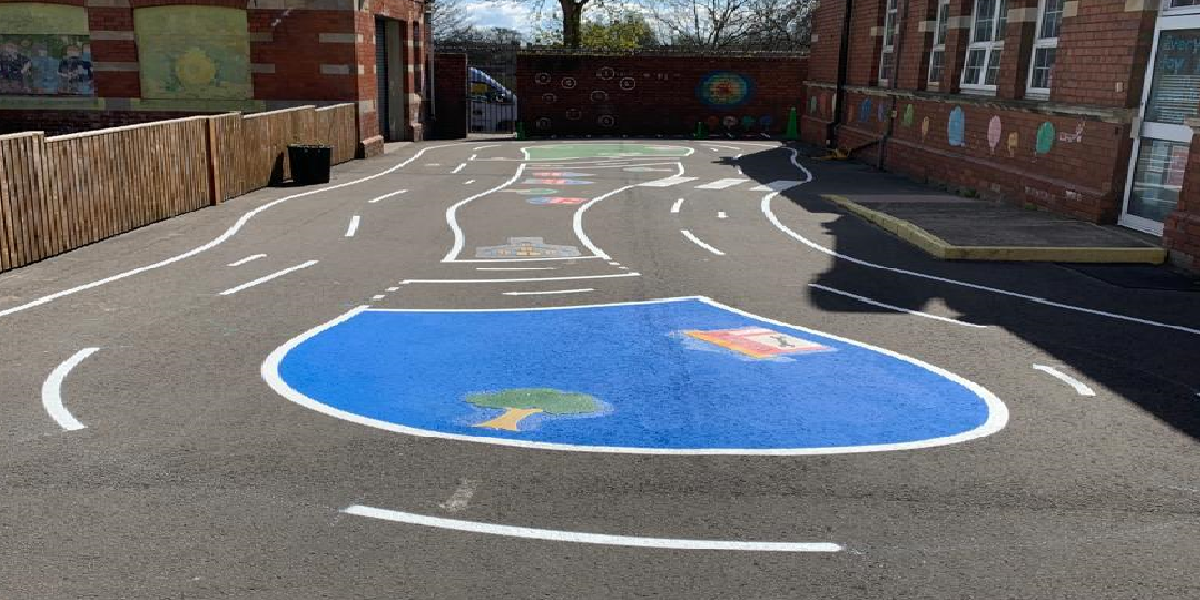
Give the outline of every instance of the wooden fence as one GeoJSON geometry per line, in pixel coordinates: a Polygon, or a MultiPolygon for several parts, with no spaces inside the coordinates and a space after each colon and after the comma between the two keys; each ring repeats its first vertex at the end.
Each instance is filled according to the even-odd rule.
{"type": "Polygon", "coordinates": [[[236,113],[207,117],[195,117],[46,138],[40,131],[0,136],[0,273],[161,220],[198,209],[291,178],[285,147],[292,143],[322,144],[333,146],[332,164],[351,161],[358,147],[354,104],[343,104],[320,109],[305,107],[246,116],[236,113]]]}

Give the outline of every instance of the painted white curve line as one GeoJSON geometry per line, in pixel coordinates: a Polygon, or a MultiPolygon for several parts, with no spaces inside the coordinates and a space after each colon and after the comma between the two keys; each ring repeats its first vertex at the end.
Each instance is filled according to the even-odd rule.
{"type": "Polygon", "coordinates": [[[699,177],[686,177],[677,175],[649,182],[638,184],[638,186],[642,187],[663,188],[670,187],[695,181],[699,179],[699,177]]]}
{"type": "MultiPolygon", "coordinates": [[[[618,188],[606,194],[599,196],[584,204],[579,206],[573,216],[572,226],[575,234],[582,244],[592,252],[594,256],[606,260],[611,260],[610,256],[590,240],[583,228],[583,216],[593,206],[611,197],[644,184],[636,183],[618,188]]],[[[677,177],[684,175],[685,169],[682,162],[676,162],[677,177]]]]}
{"type": "MultiPolygon", "coordinates": [[[[771,207],[771,203],[781,192],[773,192],[764,196],[760,203],[760,210],[772,225],[786,235],[816,251],[863,267],[891,272],[981,291],[1022,299],[1035,303],[1122,321],[1132,322],[1196,335],[1200,335],[1200,329],[1142,318],[1066,304],[1027,294],[906,269],[879,264],[842,253],[815,242],[786,226],[777,216],[771,207]]],[[[791,162],[805,174],[806,178],[801,184],[811,182],[812,174],[798,162],[798,150],[787,148],[791,153],[791,162]]]]}
{"type": "Polygon", "coordinates": [[[267,256],[267,254],[255,254],[241,259],[227,265],[229,267],[236,267],[241,266],[258,259],[263,258],[267,256]]]}
{"type": "Polygon", "coordinates": [[[1003,429],[1009,420],[1009,412],[1006,405],[986,388],[957,374],[915,358],[855,340],[757,315],[725,305],[703,296],[691,296],[639,301],[563,306],[483,309],[406,309],[359,307],[290,339],[270,353],[260,366],[260,375],[270,388],[287,400],[330,417],[378,429],[424,438],[446,439],[511,447],[580,452],[623,454],[790,456],[870,453],[940,447],[987,437],[1003,429]],[[324,404],[294,389],[283,380],[279,373],[281,363],[291,351],[320,334],[350,320],[363,312],[410,313],[556,311],[604,307],[659,304],[695,300],[752,319],[825,337],[879,353],[914,365],[957,383],[977,395],[988,406],[988,416],[984,423],[974,429],[943,437],[916,441],[854,446],[763,449],[759,448],[660,448],[575,445],[514,439],[481,437],[406,426],[353,413],[324,404]]]}
{"type": "Polygon", "coordinates": [[[515,183],[522,175],[526,168],[524,164],[520,164],[511,178],[497,186],[485,191],[468,197],[452,205],[446,209],[445,216],[446,222],[454,237],[453,245],[441,262],[461,262],[456,259],[465,245],[465,236],[457,221],[457,212],[459,208],[475,200],[496,192],[515,183]]]}
{"type": "Polygon", "coordinates": [[[680,213],[681,208],[683,204],[686,200],[686,198],[680,198],[670,207],[670,213],[675,214],[680,213]]]}
{"type": "Polygon", "coordinates": [[[232,295],[299,270],[307,268],[319,263],[320,262],[314,259],[273,273],[223,291],[218,295],[223,296],[232,295]]]}
{"type": "Polygon", "coordinates": [[[212,240],[189,251],[153,263],[85,284],[34,299],[24,304],[0,310],[0,318],[52,302],[55,300],[166,266],[197,255],[222,244],[238,233],[252,218],[273,207],[291,200],[355,185],[391,174],[413,163],[430,150],[458,146],[463,144],[446,144],[424,148],[408,159],[383,171],[354,180],[303,192],[277,199],[249,211],[243,215],[223,233],[212,240]]]}
{"type": "Polygon", "coordinates": [[[782,192],[805,183],[806,183],[811,180],[801,181],[783,180],[771,182],[770,183],[750,188],[750,192],[782,192]]]}
{"type": "Polygon", "coordinates": [[[680,231],[686,238],[698,246],[717,256],[724,256],[725,254],[720,250],[704,242],[688,230],[685,229],[680,231]]]}
{"type": "Polygon", "coordinates": [[[573,294],[584,293],[595,291],[594,288],[581,288],[577,289],[570,289],[546,291],[524,292],[506,292],[502,295],[513,296],[551,295],[573,294]]]}
{"type": "Polygon", "coordinates": [[[478,533],[545,541],[680,550],[706,550],[755,552],[832,553],[844,550],[840,544],[811,542],[804,543],[681,539],[639,537],[532,528],[435,517],[405,512],[355,505],[342,509],[342,513],[395,522],[473,533],[478,533]]]}
{"type": "Polygon", "coordinates": [[[452,174],[459,174],[467,165],[467,163],[461,163],[455,167],[452,171],[452,174]]]}
{"type": "Polygon", "coordinates": [[[881,302],[868,297],[855,294],[831,287],[819,284],[809,284],[809,287],[819,289],[824,291],[856,300],[865,304],[911,315],[973,328],[989,328],[988,326],[980,325],[952,318],[940,316],[920,311],[905,308],[881,302]]]}
{"type": "Polygon", "coordinates": [[[497,283],[551,281],[597,279],[632,277],[638,277],[641,273],[622,273],[618,274],[613,274],[578,276],[571,276],[531,278],[491,279],[404,279],[401,284],[428,283],[464,284],[475,283],[497,283]]]}
{"type": "Polygon", "coordinates": [[[476,267],[476,270],[481,271],[521,271],[544,270],[557,270],[559,267],[476,267]]]}
{"type": "Polygon", "coordinates": [[[361,219],[360,215],[353,215],[349,223],[348,227],[343,237],[354,237],[359,227],[361,219]]]}
{"type": "Polygon", "coordinates": [[[96,352],[100,348],[92,347],[82,349],[55,368],[44,382],[41,391],[42,403],[45,410],[58,424],[63,430],[72,431],[87,428],[84,424],[77,420],[64,406],[61,391],[62,385],[69,373],[81,362],[96,352]]]}
{"type": "Polygon", "coordinates": [[[477,160],[478,155],[477,154],[473,154],[468,158],[468,162],[473,162],[477,160]]]}
{"type": "Polygon", "coordinates": [[[725,189],[749,182],[751,180],[744,178],[724,178],[709,183],[696,186],[696,189],[717,190],[725,189]]]}
{"type": "Polygon", "coordinates": [[[407,188],[394,192],[376,197],[368,201],[369,204],[374,204],[388,198],[407,193],[408,192],[407,188]]]}
{"type": "Polygon", "coordinates": [[[1086,397],[1095,397],[1096,393],[1091,387],[1055,368],[1043,365],[1034,364],[1033,369],[1044,372],[1072,387],[1078,395],[1086,397]]]}
{"type": "Polygon", "coordinates": [[[498,147],[502,144],[492,144],[490,145],[485,145],[473,147],[472,150],[478,151],[479,150],[496,147],[498,147]]]}

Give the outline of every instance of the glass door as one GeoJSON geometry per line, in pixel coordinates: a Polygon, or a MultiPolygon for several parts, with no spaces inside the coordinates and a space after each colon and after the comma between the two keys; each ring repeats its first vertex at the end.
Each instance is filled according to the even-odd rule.
{"type": "Polygon", "coordinates": [[[1131,161],[1123,213],[1120,218],[1121,225],[1162,236],[1163,223],[1169,214],[1174,211],[1182,185],[1192,137],[1192,128],[1184,123],[1186,119],[1200,116],[1200,0],[1163,0],[1163,9],[1158,18],[1153,53],[1147,75],[1147,83],[1141,108],[1141,128],[1131,161]]]}

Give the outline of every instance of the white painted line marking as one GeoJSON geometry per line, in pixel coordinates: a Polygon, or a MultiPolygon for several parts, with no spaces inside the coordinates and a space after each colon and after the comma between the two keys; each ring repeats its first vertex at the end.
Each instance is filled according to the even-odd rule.
{"type": "Polygon", "coordinates": [[[673,176],[654,181],[638,184],[642,187],[649,187],[664,188],[682,184],[698,180],[698,177],[692,177],[673,176]]]}
{"type": "Polygon", "coordinates": [[[353,215],[350,221],[344,237],[354,237],[359,227],[361,219],[359,215],[353,215]]]}
{"type": "Polygon", "coordinates": [[[723,219],[727,218],[727,214],[723,211],[719,211],[717,215],[719,219],[723,219]]]}
{"type": "Polygon", "coordinates": [[[477,199],[498,191],[516,182],[522,175],[525,169],[525,165],[521,163],[516,170],[513,176],[503,183],[486,191],[468,197],[452,205],[446,209],[445,215],[446,223],[453,233],[454,239],[453,245],[441,262],[468,262],[456,260],[465,245],[465,236],[457,221],[457,212],[459,208],[477,199]]]}
{"type": "MultiPolygon", "coordinates": [[[[768,220],[781,232],[808,247],[819,252],[863,267],[887,271],[910,276],[1021,299],[1040,304],[1093,315],[1178,331],[1194,335],[1200,335],[1200,329],[1114,313],[1061,303],[1030,295],[999,288],[992,287],[876,263],[838,252],[815,242],[798,233],[782,223],[771,207],[771,201],[780,195],[777,191],[764,196],[760,203],[760,210],[768,220]]],[[[812,174],[799,163],[797,150],[793,148],[785,148],[791,152],[791,162],[806,175],[806,180],[800,183],[806,183],[812,180],[812,174]]]]}
{"type": "Polygon", "coordinates": [[[542,295],[568,294],[585,293],[595,291],[594,288],[581,288],[577,289],[556,290],[550,291],[528,292],[506,292],[502,295],[515,296],[542,295]]]}
{"type": "Polygon", "coordinates": [[[749,179],[741,178],[723,178],[707,184],[696,186],[696,189],[712,189],[716,190],[730,188],[750,181],[749,179]]]}
{"type": "Polygon", "coordinates": [[[714,147],[709,147],[708,149],[712,152],[716,153],[721,151],[719,150],[721,149],[714,147]]]}
{"type": "Polygon", "coordinates": [[[781,180],[758,186],[750,189],[750,191],[759,192],[782,192],[807,182],[808,181],[799,181],[781,180]]]}
{"type": "Polygon", "coordinates": [[[441,166],[441,163],[427,163],[426,166],[432,167],[436,167],[441,166]]]}
{"type": "Polygon", "coordinates": [[[466,181],[462,184],[466,185],[470,185],[476,182],[477,181],[473,179],[471,180],[466,181]]]}
{"type": "Polygon", "coordinates": [[[939,316],[924,312],[905,308],[880,302],[871,298],[855,294],[831,287],[818,284],[809,284],[810,287],[826,291],[835,294],[854,299],[866,304],[912,315],[950,323],[967,327],[978,328],[988,328],[987,326],[981,325],[946,317],[939,316]]]}
{"type": "Polygon", "coordinates": [[[83,429],[87,427],[76,419],[64,406],[61,391],[62,385],[68,375],[77,365],[100,349],[92,347],[82,349],[55,368],[44,382],[41,390],[42,402],[44,409],[58,424],[62,429],[70,431],[83,429]]]}
{"type": "Polygon", "coordinates": [[[461,512],[467,508],[470,500],[472,498],[479,483],[477,480],[462,479],[455,491],[449,499],[438,505],[449,512],[461,512]]]}
{"type": "Polygon", "coordinates": [[[671,206],[670,211],[673,214],[678,214],[680,211],[683,204],[686,200],[686,198],[680,198],[671,206]]]}
{"type": "Polygon", "coordinates": [[[200,254],[226,242],[239,232],[252,218],[273,207],[292,200],[355,185],[391,174],[413,163],[430,150],[459,146],[463,144],[456,143],[425,147],[411,157],[383,171],[354,180],[283,197],[253,209],[244,214],[224,232],[207,243],[180,254],[143,266],[85,284],[34,299],[24,304],[0,310],[0,318],[52,302],[58,299],[169,265],[200,254]]]}
{"type": "Polygon", "coordinates": [[[472,149],[476,151],[484,149],[496,147],[500,146],[500,144],[493,144],[489,145],[485,145],[479,146],[472,148],[472,149]]]}
{"type": "Polygon", "coordinates": [[[829,553],[843,551],[843,546],[833,543],[798,543],[651,538],[531,528],[434,517],[412,513],[355,505],[342,510],[343,513],[383,520],[466,532],[488,534],[547,541],[683,550],[706,550],[772,552],[816,552],[829,553]]]}
{"type": "Polygon", "coordinates": [[[399,286],[392,286],[394,287],[389,287],[385,290],[388,292],[395,292],[399,290],[399,286]]]}
{"type": "Polygon", "coordinates": [[[296,271],[310,267],[318,263],[320,261],[313,259],[295,266],[287,268],[254,280],[226,290],[218,295],[225,296],[232,295],[242,291],[296,271]]]}
{"type": "MultiPolygon", "coordinates": [[[[640,184],[631,184],[616,189],[610,192],[597,197],[579,207],[574,214],[572,224],[573,230],[580,242],[596,256],[608,260],[612,259],[602,249],[592,242],[590,238],[583,229],[583,216],[593,206],[611,197],[636,187],[640,184]]],[[[680,162],[675,164],[678,172],[676,177],[682,176],[685,171],[683,164],[680,162]]]]}
{"type": "Polygon", "coordinates": [[[620,266],[620,263],[613,261],[611,261],[607,264],[614,266],[620,266]]]}
{"type": "Polygon", "coordinates": [[[1035,365],[1032,366],[1036,370],[1044,372],[1069,385],[1081,396],[1088,397],[1095,397],[1097,392],[1082,382],[1070,376],[1055,368],[1043,365],[1035,365]]]}
{"type": "Polygon", "coordinates": [[[684,236],[695,244],[715,255],[722,256],[726,255],[722,251],[704,242],[688,230],[679,230],[684,236]]]}
{"type": "Polygon", "coordinates": [[[421,283],[449,283],[453,284],[462,283],[496,283],[519,282],[542,281],[577,280],[582,279],[597,279],[640,276],[640,273],[623,273],[621,274],[614,274],[583,276],[546,277],[542,278],[486,279],[407,279],[401,282],[402,284],[421,283]]]}
{"type": "Polygon", "coordinates": [[[600,259],[602,258],[606,260],[611,257],[604,256],[604,257],[593,255],[588,256],[564,257],[519,258],[505,259],[457,259],[448,261],[444,259],[442,262],[465,263],[519,263],[539,261],[560,261],[564,260],[569,261],[591,259],[600,259]]]}
{"type": "Polygon", "coordinates": [[[629,270],[630,268],[631,267],[623,266],[618,267],[623,270],[629,270]]]}
{"type": "Polygon", "coordinates": [[[255,255],[251,255],[227,265],[229,267],[238,267],[258,259],[263,258],[267,256],[267,254],[257,254],[255,255]]]}
{"type": "Polygon", "coordinates": [[[477,154],[473,154],[468,158],[468,162],[472,162],[477,160],[477,154]]]}
{"type": "Polygon", "coordinates": [[[453,169],[452,174],[457,174],[461,172],[467,165],[467,163],[462,163],[458,165],[453,169]]]}
{"type": "Polygon", "coordinates": [[[986,437],[1003,429],[1009,418],[1009,412],[1004,403],[987,389],[950,371],[893,351],[821,331],[760,316],[725,305],[703,296],[692,296],[616,303],[567,306],[486,309],[384,309],[361,306],[299,335],[272,351],[261,365],[260,376],[275,392],[292,402],[331,417],[383,430],[424,438],[434,438],[513,447],[583,452],[627,454],[789,456],[861,453],[907,450],[944,446],[986,437]],[[985,422],[976,428],[949,436],[914,441],[858,446],[814,447],[770,449],[754,448],[659,448],[574,445],[513,439],[479,437],[412,427],[355,414],[319,402],[294,389],[283,380],[279,372],[280,365],[290,352],[308,340],[365,312],[410,313],[438,313],[517,312],[660,304],[693,300],[752,319],[817,335],[876,352],[914,365],[957,383],[975,393],[988,407],[988,416],[985,422]]]}
{"type": "Polygon", "coordinates": [[[483,271],[519,271],[542,270],[557,270],[557,267],[476,267],[476,270],[483,271]]]}
{"type": "Polygon", "coordinates": [[[388,198],[407,193],[408,191],[407,189],[403,189],[391,193],[376,197],[368,201],[369,204],[374,204],[388,198]]]}
{"type": "Polygon", "coordinates": [[[382,294],[380,294],[372,297],[372,300],[380,300],[385,298],[386,296],[382,294]]]}
{"type": "MultiPolygon", "coordinates": [[[[745,175],[742,167],[739,163],[736,169],[739,175],[745,175]]],[[[736,162],[740,161],[744,153],[739,153],[732,159],[736,162]]]]}

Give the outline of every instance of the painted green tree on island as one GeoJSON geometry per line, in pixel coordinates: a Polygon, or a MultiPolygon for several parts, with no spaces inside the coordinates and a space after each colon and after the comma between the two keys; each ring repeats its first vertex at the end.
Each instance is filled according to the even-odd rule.
{"type": "Polygon", "coordinates": [[[600,404],[595,398],[587,394],[567,392],[545,388],[520,388],[491,393],[475,393],[467,396],[466,402],[480,408],[503,409],[504,413],[493,419],[473,425],[477,427],[520,432],[518,425],[523,419],[538,413],[544,413],[553,415],[590,413],[599,410],[600,404]]]}

